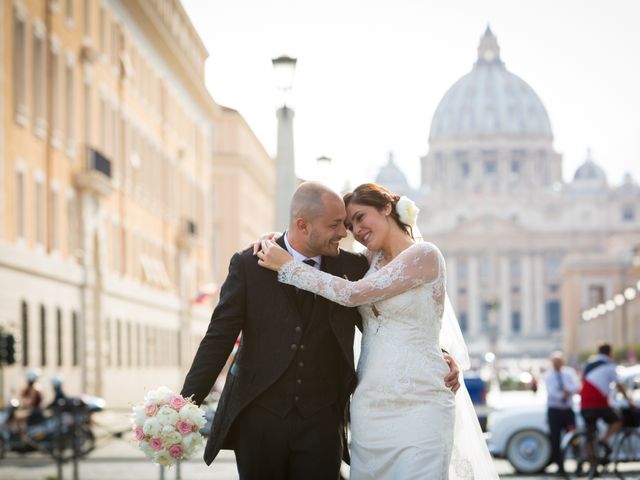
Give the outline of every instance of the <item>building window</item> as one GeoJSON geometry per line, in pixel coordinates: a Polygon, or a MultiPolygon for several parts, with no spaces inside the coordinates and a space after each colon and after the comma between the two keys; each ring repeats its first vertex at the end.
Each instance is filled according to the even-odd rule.
{"type": "Polygon", "coordinates": [[[552,331],[556,331],[560,330],[561,326],[560,300],[551,300],[546,302],[546,314],[547,326],[548,330],[552,331]]]}
{"type": "Polygon", "coordinates": [[[521,332],[521,315],[519,311],[512,311],[511,318],[511,328],[512,332],[517,333],[521,332]]]}
{"type": "Polygon", "coordinates": [[[79,215],[76,197],[73,191],[69,191],[67,195],[67,232],[66,230],[67,238],[68,255],[75,256],[79,245],[79,215]]]}
{"type": "Polygon", "coordinates": [[[481,284],[486,284],[490,282],[491,276],[491,258],[487,255],[482,255],[479,259],[479,267],[478,272],[479,280],[481,284]]]}
{"type": "Polygon", "coordinates": [[[13,83],[14,91],[14,111],[15,121],[20,125],[25,126],[27,122],[28,111],[26,93],[26,35],[25,14],[16,5],[14,8],[13,29],[13,57],[14,79],[13,83]]]}
{"type": "Polygon", "coordinates": [[[40,358],[41,360],[40,365],[44,368],[47,364],[47,339],[46,316],[46,311],[44,305],[40,304],[40,358]]]}
{"type": "Polygon", "coordinates": [[[521,169],[521,164],[520,160],[512,160],[511,163],[511,173],[516,175],[520,173],[521,169]]]}
{"type": "Polygon", "coordinates": [[[560,275],[561,257],[558,255],[549,255],[546,260],[546,272],[549,277],[558,278],[560,275]]]}
{"type": "Polygon", "coordinates": [[[111,328],[111,320],[106,318],[105,323],[105,334],[104,338],[105,354],[105,363],[107,367],[111,367],[112,363],[112,358],[111,351],[112,347],[111,328]]]}
{"type": "Polygon", "coordinates": [[[623,207],[622,212],[622,220],[626,222],[630,222],[634,221],[636,216],[634,207],[631,205],[627,205],[623,207]]]}
{"type": "Polygon", "coordinates": [[[602,303],[604,303],[605,297],[605,291],[604,286],[600,285],[591,285],[588,289],[588,306],[593,307],[597,306],[602,303]]]}
{"type": "Polygon", "coordinates": [[[99,51],[104,55],[106,52],[106,15],[104,7],[101,4],[99,12],[99,51]]]}
{"type": "Polygon", "coordinates": [[[23,170],[18,170],[16,173],[16,234],[17,238],[25,239],[25,176],[23,170]]]}
{"type": "Polygon", "coordinates": [[[484,170],[486,174],[495,174],[497,171],[497,162],[492,160],[488,160],[484,162],[484,170]]]}
{"type": "Polygon", "coordinates": [[[458,281],[466,281],[468,277],[468,268],[467,261],[464,259],[458,259],[456,267],[457,269],[457,277],[458,281]]]}
{"type": "Polygon", "coordinates": [[[45,107],[45,59],[44,36],[43,27],[38,27],[39,24],[34,24],[33,53],[33,75],[32,79],[33,93],[33,113],[34,131],[37,136],[44,138],[46,132],[45,107]]]}
{"type": "Polygon", "coordinates": [[[140,324],[138,323],[136,327],[136,337],[137,349],[136,347],[137,360],[136,364],[138,367],[142,366],[142,328],[140,324]]]}
{"type": "Polygon", "coordinates": [[[74,88],[73,67],[73,63],[67,62],[65,69],[65,124],[64,128],[65,130],[64,134],[67,148],[68,156],[73,156],[75,151],[74,132],[74,88]]]}
{"type": "Polygon", "coordinates": [[[45,236],[45,203],[44,186],[42,181],[38,179],[35,183],[35,201],[36,210],[35,221],[36,243],[44,246],[45,236]]]}
{"type": "Polygon", "coordinates": [[[29,333],[28,310],[27,302],[23,301],[21,303],[21,341],[22,363],[21,365],[25,367],[29,365],[29,333]]]}
{"type": "Polygon", "coordinates": [[[57,366],[60,367],[63,365],[63,337],[62,314],[61,309],[57,307],[56,312],[56,329],[57,351],[57,366]]]}
{"type": "Polygon", "coordinates": [[[91,94],[90,84],[84,84],[84,92],[83,96],[84,104],[84,140],[87,145],[92,145],[92,128],[91,121],[92,117],[91,94]]]}
{"type": "Polygon", "coordinates": [[[52,250],[59,250],[60,246],[59,236],[60,232],[59,217],[58,208],[59,210],[59,193],[57,188],[52,188],[51,195],[51,202],[50,206],[51,212],[51,230],[50,234],[51,240],[51,246],[52,250]]]}
{"type": "Polygon", "coordinates": [[[509,262],[510,272],[510,276],[512,280],[516,280],[520,279],[521,273],[521,263],[519,259],[515,258],[511,258],[509,262]]]}
{"type": "Polygon", "coordinates": [[[60,78],[60,58],[58,50],[60,47],[52,45],[50,53],[50,61],[51,97],[51,123],[50,130],[52,138],[52,145],[56,148],[60,148],[61,144],[60,134],[61,122],[60,123],[61,112],[60,95],[61,97],[60,78]]]}
{"type": "Polygon", "coordinates": [[[92,0],[84,0],[83,5],[83,17],[84,37],[90,37],[92,32],[91,17],[91,6],[92,0]]]}
{"type": "Polygon", "coordinates": [[[79,366],[79,325],[78,316],[77,312],[73,311],[72,314],[72,366],[79,366]]]}
{"type": "Polygon", "coordinates": [[[116,320],[116,366],[121,368],[122,364],[122,329],[120,320],[116,320]]]}
{"type": "Polygon", "coordinates": [[[68,26],[69,26],[73,25],[74,19],[73,4],[73,0],[65,0],[65,20],[68,26]]]}
{"type": "Polygon", "coordinates": [[[459,325],[462,332],[462,333],[466,333],[468,330],[468,316],[467,312],[460,312],[458,316],[459,325]]]}

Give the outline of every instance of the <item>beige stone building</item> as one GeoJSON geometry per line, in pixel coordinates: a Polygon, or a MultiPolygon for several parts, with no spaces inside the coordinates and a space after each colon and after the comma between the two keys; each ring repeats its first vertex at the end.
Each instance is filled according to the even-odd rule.
{"type": "Polygon", "coordinates": [[[575,320],[565,323],[564,347],[566,351],[575,356],[583,358],[590,353],[594,352],[599,342],[604,341],[611,342],[615,350],[627,351],[626,361],[637,362],[640,348],[640,243],[632,249],[621,249],[614,245],[610,245],[607,251],[600,253],[569,255],[564,262],[562,290],[563,306],[563,317],[575,320]]]}
{"type": "Polygon", "coordinates": [[[41,368],[44,382],[57,372],[65,376],[65,389],[70,393],[89,392],[104,396],[111,406],[123,406],[140,399],[145,390],[164,384],[177,389],[209,320],[212,305],[193,303],[203,285],[221,283],[230,253],[273,225],[273,163],[240,115],[215,103],[204,85],[204,64],[208,53],[178,0],[2,0],[0,4],[0,275],[0,327],[16,336],[18,364],[4,369],[3,399],[20,385],[26,368],[41,368]],[[250,192],[256,204],[245,199],[250,192]],[[256,166],[264,173],[255,177],[256,166]]]}
{"type": "MultiPolygon", "coordinates": [[[[589,155],[567,183],[562,178],[562,155],[555,150],[550,119],[540,98],[524,80],[509,71],[501,58],[497,39],[488,27],[480,41],[477,59],[471,71],[453,84],[443,97],[434,114],[429,135],[429,152],[421,159],[422,175],[420,190],[413,191],[391,159],[376,180],[394,189],[414,196],[420,208],[419,226],[424,237],[441,247],[447,261],[448,291],[472,353],[479,357],[491,350],[503,358],[545,357],[553,350],[572,343],[582,310],[588,307],[588,283],[582,281],[579,289],[564,292],[563,262],[570,260],[570,255],[602,255],[615,245],[618,251],[629,250],[640,242],[640,188],[630,176],[620,186],[610,186],[603,171],[589,155]]],[[[606,299],[616,290],[612,279],[606,290],[606,299]]],[[[637,320],[631,328],[640,329],[637,320]]]]}

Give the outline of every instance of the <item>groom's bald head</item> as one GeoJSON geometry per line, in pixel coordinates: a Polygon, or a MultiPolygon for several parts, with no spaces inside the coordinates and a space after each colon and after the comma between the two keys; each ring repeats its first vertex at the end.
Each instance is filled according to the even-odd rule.
{"type": "Polygon", "coordinates": [[[303,255],[310,257],[321,255],[334,256],[339,254],[339,242],[347,234],[344,222],[346,218],[346,212],[343,200],[332,190],[318,182],[305,182],[298,187],[291,201],[290,214],[290,222],[287,237],[292,247],[303,255]]]}
{"type": "Polygon", "coordinates": [[[297,219],[301,218],[310,222],[324,214],[327,202],[334,200],[342,201],[339,195],[326,186],[318,182],[313,182],[309,181],[301,184],[295,192],[291,201],[290,210],[290,227],[293,227],[297,219]]]}

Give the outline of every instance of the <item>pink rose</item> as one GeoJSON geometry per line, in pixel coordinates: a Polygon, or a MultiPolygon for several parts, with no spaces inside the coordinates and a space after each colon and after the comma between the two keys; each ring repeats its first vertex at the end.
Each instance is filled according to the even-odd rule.
{"type": "Polygon", "coordinates": [[[179,411],[187,402],[182,396],[178,395],[172,395],[169,404],[174,410],[179,411]]]}
{"type": "Polygon", "coordinates": [[[150,417],[155,415],[158,410],[158,405],[154,403],[148,403],[144,405],[144,409],[146,416],[150,417]]]}
{"type": "Polygon", "coordinates": [[[178,459],[182,457],[184,450],[182,446],[177,444],[173,444],[168,450],[169,455],[174,458],[178,459]]]}
{"type": "Polygon", "coordinates": [[[185,435],[190,434],[193,430],[193,426],[190,422],[181,419],[176,422],[176,428],[179,433],[183,435],[185,435]]]}
{"type": "Polygon", "coordinates": [[[144,439],[145,435],[141,426],[137,426],[135,429],[135,434],[136,440],[140,441],[144,439]]]}
{"type": "Polygon", "coordinates": [[[162,450],[163,446],[163,441],[159,438],[152,438],[149,440],[149,444],[152,449],[156,451],[162,450]]]}

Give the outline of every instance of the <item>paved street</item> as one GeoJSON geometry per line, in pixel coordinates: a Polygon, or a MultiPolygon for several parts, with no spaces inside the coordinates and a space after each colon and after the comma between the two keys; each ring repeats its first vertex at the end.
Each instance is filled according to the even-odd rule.
{"type": "MultiPolygon", "coordinates": [[[[103,443],[86,459],[79,464],[79,478],[83,480],[161,480],[160,468],[147,461],[134,445],[131,439],[126,439],[112,439],[103,443]]],[[[20,457],[12,455],[0,462],[0,478],[8,480],[50,480],[55,478],[56,466],[49,458],[38,455],[20,457]]],[[[237,480],[237,476],[233,452],[223,451],[210,468],[206,466],[199,455],[196,459],[184,462],[181,467],[181,478],[185,480],[200,480],[204,479],[221,480],[237,480]]],[[[501,478],[516,478],[524,480],[532,480],[552,477],[539,475],[533,476],[518,476],[505,460],[495,460],[501,478]]],[[[640,479],[640,465],[636,464],[628,466],[633,468],[635,473],[625,476],[625,480],[640,479]]],[[[63,467],[63,479],[72,479],[72,466],[68,464],[63,467]]],[[[177,472],[175,468],[165,471],[165,480],[177,479],[177,472]]],[[[611,475],[604,478],[615,478],[611,475]]]]}
{"type": "MultiPolygon", "coordinates": [[[[98,437],[96,450],[79,463],[79,480],[161,480],[160,468],[150,463],[136,447],[132,436],[128,433],[122,438],[115,438],[110,432],[124,431],[128,429],[128,411],[117,412],[110,411],[101,413],[97,421],[98,425],[95,430],[98,437]],[[108,429],[101,426],[108,425],[108,429]]],[[[56,464],[48,457],[36,453],[22,457],[12,454],[0,461],[0,480],[54,480],[56,475],[56,464]]],[[[209,467],[202,461],[202,451],[194,459],[184,462],[181,466],[179,478],[186,480],[238,480],[233,452],[222,451],[214,463],[209,467]]],[[[516,474],[507,461],[495,460],[501,478],[516,478],[524,480],[532,480],[552,477],[541,475],[520,476],[516,474]]],[[[634,472],[624,476],[626,480],[640,480],[640,464],[630,464],[625,469],[634,472]]],[[[72,464],[65,464],[63,468],[63,480],[69,480],[73,478],[72,464]]],[[[176,468],[165,471],[164,480],[173,480],[178,478],[176,468]]],[[[604,478],[614,478],[612,475],[604,478]]]]}

